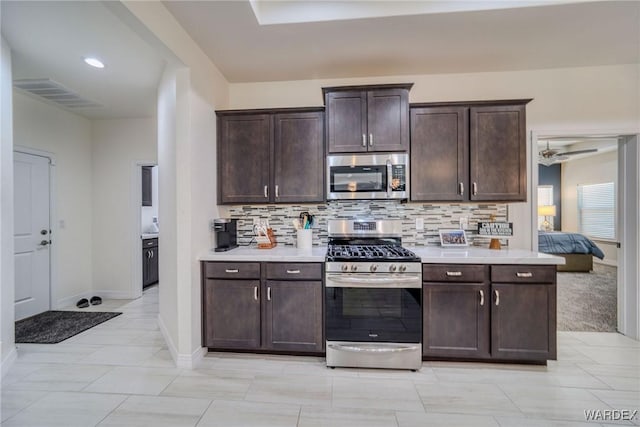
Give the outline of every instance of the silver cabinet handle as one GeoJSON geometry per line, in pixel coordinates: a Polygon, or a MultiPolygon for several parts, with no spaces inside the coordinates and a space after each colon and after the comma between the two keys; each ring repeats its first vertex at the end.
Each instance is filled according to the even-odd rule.
{"type": "Polygon", "coordinates": [[[387,184],[387,197],[390,198],[392,194],[393,189],[392,186],[392,176],[393,170],[392,165],[390,160],[387,160],[386,163],[388,181],[387,184]]]}
{"type": "Polygon", "coordinates": [[[271,301],[271,287],[267,287],[267,300],[270,301],[271,301]]]}
{"type": "Polygon", "coordinates": [[[225,272],[228,273],[237,273],[240,271],[237,269],[225,269],[225,272]]]}
{"type": "Polygon", "coordinates": [[[254,286],[254,300],[256,300],[257,301],[259,296],[258,295],[258,286],[254,286]]]}
{"type": "Polygon", "coordinates": [[[519,278],[529,278],[533,277],[533,273],[529,272],[517,272],[516,275],[519,278]]]}
{"type": "Polygon", "coordinates": [[[366,134],[362,134],[362,146],[365,147],[366,147],[366,134]]]}
{"type": "Polygon", "coordinates": [[[452,277],[460,277],[462,276],[462,272],[458,271],[447,271],[446,274],[447,276],[452,277]]]}
{"type": "Polygon", "coordinates": [[[369,145],[372,146],[374,145],[373,139],[373,135],[371,132],[369,135],[369,145]]]}
{"type": "Polygon", "coordinates": [[[480,298],[480,306],[483,306],[484,304],[484,292],[483,290],[479,290],[480,298]]]}
{"type": "Polygon", "coordinates": [[[287,274],[300,274],[300,270],[286,270],[287,274]]]}
{"type": "Polygon", "coordinates": [[[495,296],[496,296],[496,300],[495,305],[498,306],[499,306],[500,300],[499,292],[498,290],[494,290],[495,296]]]}
{"type": "Polygon", "coordinates": [[[150,259],[151,257],[151,253],[150,249],[147,253],[147,258],[150,259]]]}
{"type": "Polygon", "coordinates": [[[152,250],[150,250],[150,257],[153,258],[154,256],[154,251],[152,250]]]}
{"type": "Polygon", "coordinates": [[[266,184],[264,187],[264,197],[267,198],[268,198],[268,187],[266,184]]]}
{"type": "Polygon", "coordinates": [[[473,182],[472,187],[473,195],[476,195],[477,193],[477,183],[475,182],[473,182]]]}
{"type": "Polygon", "coordinates": [[[461,182],[459,184],[459,189],[460,195],[464,195],[464,184],[465,183],[461,182]]]}
{"type": "Polygon", "coordinates": [[[275,197],[278,198],[279,196],[279,186],[277,185],[275,185],[275,197]]]}

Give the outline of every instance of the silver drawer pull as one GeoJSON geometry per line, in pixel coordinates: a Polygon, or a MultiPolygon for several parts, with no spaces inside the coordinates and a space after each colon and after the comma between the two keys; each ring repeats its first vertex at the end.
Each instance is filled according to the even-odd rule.
{"type": "Polygon", "coordinates": [[[500,301],[500,297],[499,292],[498,290],[494,290],[496,300],[495,301],[495,305],[498,306],[499,306],[500,301]]]}
{"type": "Polygon", "coordinates": [[[446,274],[447,276],[452,277],[460,277],[462,276],[462,272],[458,271],[447,271],[446,274]]]}
{"type": "Polygon", "coordinates": [[[258,286],[254,286],[254,300],[256,300],[256,302],[259,298],[258,293],[258,286]]]}
{"type": "Polygon", "coordinates": [[[483,290],[479,290],[480,298],[480,306],[483,306],[484,304],[484,294],[483,290]]]}
{"type": "Polygon", "coordinates": [[[517,272],[516,275],[517,277],[522,278],[529,278],[533,277],[533,273],[529,272],[517,272]]]}
{"type": "Polygon", "coordinates": [[[228,273],[237,273],[240,271],[237,269],[225,269],[225,272],[228,273]]]}
{"type": "Polygon", "coordinates": [[[271,287],[267,287],[267,300],[270,301],[271,301],[271,287]]]}
{"type": "Polygon", "coordinates": [[[366,134],[362,134],[362,146],[365,147],[366,147],[367,142],[366,141],[366,134]]]}
{"type": "Polygon", "coordinates": [[[300,274],[300,270],[286,270],[286,273],[289,274],[300,274]]]}
{"type": "Polygon", "coordinates": [[[465,183],[461,182],[459,184],[459,193],[460,195],[464,195],[464,184],[465,183]]]}

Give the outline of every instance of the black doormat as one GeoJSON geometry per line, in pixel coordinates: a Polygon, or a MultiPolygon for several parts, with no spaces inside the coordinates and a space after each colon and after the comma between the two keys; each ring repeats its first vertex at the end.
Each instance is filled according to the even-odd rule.
{"type": "Polygon", "coordinates": [[[122,314],[121,312],[57,311],[47,311],[31,317],[15,322],[15,343],[24,343],[54,344],[65,340],[95,326],[122,314]]]}

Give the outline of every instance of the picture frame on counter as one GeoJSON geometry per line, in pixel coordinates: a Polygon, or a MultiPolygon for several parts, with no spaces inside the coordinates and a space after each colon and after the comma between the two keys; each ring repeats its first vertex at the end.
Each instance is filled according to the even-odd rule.
{"type": "Polygon", "coordinates": [[[461,229],[439,229],[440,242],[442,247],[465,247],[469,245],[465,231],[461,229]]]}

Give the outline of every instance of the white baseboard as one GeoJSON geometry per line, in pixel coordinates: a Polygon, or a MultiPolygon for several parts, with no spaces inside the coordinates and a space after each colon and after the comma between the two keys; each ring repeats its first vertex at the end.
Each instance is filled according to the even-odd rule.
{"type": "Polygon", "coordinates": [[[179,353],[174,343],[169,334],[165,324],[160,315],[158,315],[158,324],[161,332],[176,366],[177,368],[193,369],[201,362],[207,352],[207,349],[203,347],[198,348],[192,354],[183,354],[179,353]]]}
{"type": "Polygon", "coordinates": [[[11,367],[17,358],[17,351],[15,346],[15,344],[4,359],[0,361],[0,377],[4,377],[8,372],[11,367]]]}

